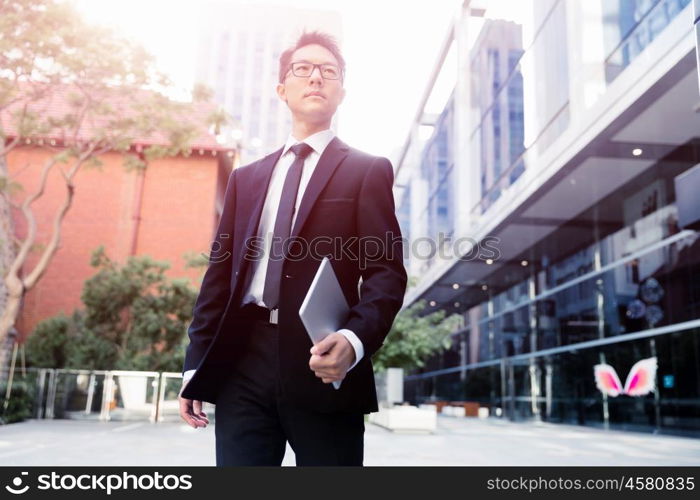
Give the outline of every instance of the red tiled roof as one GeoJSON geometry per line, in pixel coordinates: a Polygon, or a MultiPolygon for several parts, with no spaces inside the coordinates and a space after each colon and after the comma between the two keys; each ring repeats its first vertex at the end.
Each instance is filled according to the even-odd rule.
{"type": "MultiPolygon", "coordinates": [[[[79,140],[94,137],[95,130],[102,129],[113,119],[129,118],[129,111],[134,109],[135,105],[150,100],[154,93],[144,90],[139,92],[144,99],[139,99],[133,94],[125,95],[115,88],[112,94],[105,96],[105,102],[116,111],[112,117],[100,115],[85,118],[78,135],[79,140]]],[[[82,95],[77,87],[72,85],[65,85],[52,88],[51,92],[39,99],[30,101],[27,108],[42,116],[42,121],[49,118],[63,119],[68,114],[76,113],[76,108],[72,103],[77,95],[82,95]]],[[[190,144],[191,150],[228,151],[232,149],[219,144],[206,126],[207,117],[216,109],[212,103],[192,103],[188,114],[181,119],[190,121],[198,127],[199,135],[190,144]]],[[[0,118],[7,138],[15,138],[18,132],[11,116],[22,109],[26,102],[22,99],[0,112],[0,118]]],[[[151,133],[135,137],[132,141],[132,146],[169,145],[167,134],[160,130],[156,130],[151,133]]],[[[35,138],[39,139],[63,141],[64,137],[63,130],[55,128],[35,138]]],[[[26,83],[21,86],[28,93],[32,92],[32,86],[26,83]]]]}

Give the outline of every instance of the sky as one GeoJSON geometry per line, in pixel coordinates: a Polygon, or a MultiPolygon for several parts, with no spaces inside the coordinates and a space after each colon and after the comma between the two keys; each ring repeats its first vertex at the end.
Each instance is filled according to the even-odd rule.
{"type": "MultiPolygon", "coordinates": [[[[264,3],[339,11],[342,18],[343,39],[341,48],[347,63],[346,97],[338,111],[338,134],[347,143],[368,153],[392,157],[404,142],[453,17],[457,12],[463,0],[400,1],[396,0],[277,0],[264,3]]],[[[197,33],[202,28],[200,19],[201,3],[196,0],[72,0],[88,22],[110,26],[118,33],[139,43],[155,56],[159,69],[168,74],[177,86],[183,89],[190,89],[194,79],[197,33]]],[[[438,106],[449,96],[449,81],[436,100],[438,106]]],[[[488,0],[496,4],[522,0],[488,0]]],[[[233,4],[251,3],[244,0],[228,0],[233,4]]]]}

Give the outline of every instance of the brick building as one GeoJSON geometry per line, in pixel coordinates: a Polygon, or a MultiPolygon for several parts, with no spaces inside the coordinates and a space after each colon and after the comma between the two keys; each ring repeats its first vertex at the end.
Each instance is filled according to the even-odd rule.
{"type": "MultiPolygon", "coordinates": [[[[111,259],[123,264],[129,256],[148,255],[157,260],[168,261],[171,266],[166,275],[172,277],[187,277],[197,287],[202,269],[186,269],[183,255],[187,252],[208,253],[220,213],[228,175],[236,159],[235,152],[218,144],[213,136],[203,128],[201,135],[191,143],[192,153],[188,156],[167,157],[151,161],[144,171],[128,171],[124,168],[122,154],[111,152],[99,156],[102,166],[98,168],[81,168],[74,181],[75,189],[72,204],[63,221],[60,246],[38,284],[25,295],[17,326],[21,342],[32,331],[38,322],[61,312],[68,314],[82,306],[80,296],[84,281],[96,272],[89,262],[92,251],[102,244],[111,259]]],[[[14,149],[8,156],[8,168],[11,178],[23,186],[22,199],[37,188],[44,159],[56,152],[49,151],[44,140],[34,140],[14,149]]],[[[37,245],[48,242],[57,208],[66,200],[66,186],[56,165],[51,171],[44,194],[32,205],[37,224],[37,245]]],[[[26,223],[21,213],[14,208],[12,214],[15,233],[20,239],[26,235],[26,223]]],[[[130,147],[137,152],[151,144],[165,143],[162,137],[137,138],[130,147]]],[[[33,251],[24,267],[29,272],[40,256],[40,251],[33,251]]],[[[62,107],[60,98],[52,106],[62,107]]],[[[201,108],[202,117],[209,110],[201,108]]]]}

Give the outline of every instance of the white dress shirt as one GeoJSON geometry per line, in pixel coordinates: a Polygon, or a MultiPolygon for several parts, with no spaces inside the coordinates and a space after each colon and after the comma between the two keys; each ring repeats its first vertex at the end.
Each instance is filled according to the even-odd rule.
{"type": "MultiPolygon", "coordinates": [[[[295,158],[295,154],[289,150],[294,145],[300,142],[304,142],[312,148],[312,152],[305,159],[295,204],[295,209],[292,221],[293,228],[303,195],[313,172],[317,165],[321,155],[334,136],[333,130],[327,129],[312,135],[301,141],[290,134],[285,144],[281,155],[272,172],[263,208],[257,233],[258,241],[263,242],[264,250],[262,258],[251,261],[249,272],[253,273],[249,286],[243,296],[242,305],[251,302],[263,307],[267,307],[262,298],[268,262],[269,252],[277,213],[287,173],[295,158]]],[[[342,329],[337,331],[346,337],[355,351],[355,361],[348,370],[352,369],[364,355],[364,349],[361,340],[350,329],[342,329]]],[[[188,370],[183,375],[183,380],[189,380],[196,370],[188,370]]]]}

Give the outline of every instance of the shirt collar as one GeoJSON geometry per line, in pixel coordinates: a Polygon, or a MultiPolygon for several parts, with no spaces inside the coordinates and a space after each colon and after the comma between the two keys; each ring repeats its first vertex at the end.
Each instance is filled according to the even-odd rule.
{"type": "Polygon", "coordinates": [[[303,142],[307,144],[317,153],[321,155],[327,146],[334,137],[334,133],[332,129],[328,129],[312,134],[302,141],[298,140],[290,133],[282,151],[282,157],[286,154],[292,146],[298,143],[303,142]]]}

